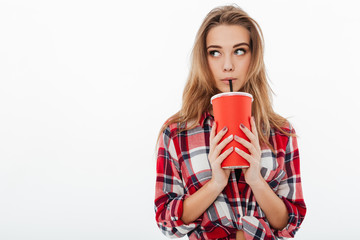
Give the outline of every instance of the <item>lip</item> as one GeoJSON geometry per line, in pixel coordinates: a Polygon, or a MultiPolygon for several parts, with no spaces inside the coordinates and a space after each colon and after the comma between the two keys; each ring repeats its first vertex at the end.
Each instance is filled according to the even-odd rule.
{"type": "Polygon", "coordinates": [[[225,84],[229,85],[229,80],[236,81],[237,79],[238,78],[234,78],[228,77],[230,78],[225,78],[220,80],[225,84]]]}

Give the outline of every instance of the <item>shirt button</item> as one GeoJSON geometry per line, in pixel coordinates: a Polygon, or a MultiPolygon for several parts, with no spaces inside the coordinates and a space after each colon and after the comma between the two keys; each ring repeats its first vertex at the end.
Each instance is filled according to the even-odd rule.
{"type": "Polygon", "coordinates": [[[164,222],[164,225],[167,225],[167,222],[164,222]]]}
{"type": "Polygon", "coordinates": [[[239,214],[236,216],[239,218],[242,216],[239,214]]]}

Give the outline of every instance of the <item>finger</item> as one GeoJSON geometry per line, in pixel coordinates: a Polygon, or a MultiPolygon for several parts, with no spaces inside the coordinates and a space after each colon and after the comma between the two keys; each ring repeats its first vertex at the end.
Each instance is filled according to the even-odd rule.
{"type": "Polygon", "coordinates": [[[251,119],[251,126],[252,132],[256,137],[258,140],[258,131],[257,130],[254,116],[252,116],[251,119]]]}
{"type": "Polygon", "coordinates": [[[252,156],[243,151],[236,147],[235,148],[235,152],[245,159],[246,160],[251,164],[255,163],[255,161],[252,157],[252,156]]]}
{"type": "Polygon", "coordinates": [[[245,134],[252,143],[256,143],[257,139],[255,135],[246,127],[242,124],[240,124],[240,128],[245,134]]]}
{"type": "Polygon", "coordinates": [[[217,146],[220,140],[221,140],[228,130],[229,129],[225,126],[221,131],[219,131],[217,135],[213,138],[211,143],[213,147],[214,146],[217,146]]]}
{"type": "Polygon", "coordinates": [[[217,126],[215,121],[212,127],[212,129],[210,133],[210,141],[213,141],[211,140],[215,137],[216,129],[217,126]]]}
{"type": "MultiPolygon", "coordinates": [[[[214,122],[210,135],[210,142],[209,157],[213,155],[212,152],[213,154],[214,149],[216,146],[216,145],[214,146],[213,142],[216,134],[217,126],[216,122],[214,120],[214,122]]],[[[211,159],[210,157],[209,159],[211,159]]]]}
{"type": "Polygon", "coordinates": [[[225,152],[220,155],[219,156],[216,160],[215,163],[220,164],[222,163],[225,158],[231,154],[231,151],[232,153],[234,149],[235,148],[231,147],[230,148],[225,151],[225,152]]]}
{"type": "Polygon", "coordinates": [[[234,139],[241,144],[248,149],[250,153],[256,155],[257,153],[257,148],[251,143],[244,139],[239,137],[240,136],[235,135],[234,139]]]}
{"type": "Polygon", "coordinates": [[[260,144],[259,141],[258,133],[256,125],[254,116],[252,116],[251,120],[251,124],[252,132],[255,136],[255,143],[254,143],[256,148],[260,150],[261,150],[260,144]]]}
{"type": "Polygon", "coordinates": [[[215,156],[218,156],[227,144],[229,144],[233,139],[233,135],[231,135],[226,138],[220,143],[215,147],[214,152],[215,156]]]}

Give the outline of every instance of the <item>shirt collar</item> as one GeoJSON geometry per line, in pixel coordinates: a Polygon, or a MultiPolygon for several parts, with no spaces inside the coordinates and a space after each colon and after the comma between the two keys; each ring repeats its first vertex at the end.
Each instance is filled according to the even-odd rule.
{"type": "Polygon", "coordinates": [[[201,117],[199,123],[202,128],[204,128],[205,123],[208,121],[210,122],[206,123],[212,126],[212,124],[211,124],[214,119],[214,117],[207,111],[208,112],[204,112],[201,117]]]}

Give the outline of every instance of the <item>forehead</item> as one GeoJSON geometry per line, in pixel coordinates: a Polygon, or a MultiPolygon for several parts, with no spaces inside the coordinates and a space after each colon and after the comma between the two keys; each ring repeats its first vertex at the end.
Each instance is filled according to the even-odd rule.
{"type": "Polygon", "coordinates": [[[218,45],[226,47],[227,46],[232,46],[238,43],[240,43],[244,42],[249,44],[250,42],[250,35],[249,31],[245,28],[239,25],[221,25],[211,28],[206,38],[206,44],[207,46],[212,45],[218,45]]]}

